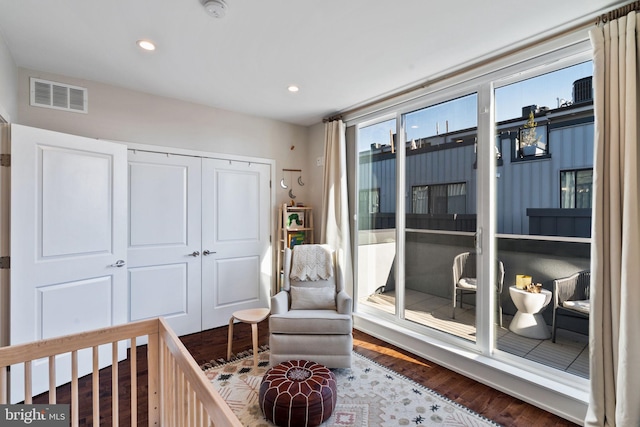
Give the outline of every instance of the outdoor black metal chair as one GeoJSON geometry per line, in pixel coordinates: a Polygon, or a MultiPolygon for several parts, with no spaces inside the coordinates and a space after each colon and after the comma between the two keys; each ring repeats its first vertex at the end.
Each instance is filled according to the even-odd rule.
{"type": "Polygon", "coordinates": [[[568,277],[554,280],[553,287],[553,299],[552,342],[556,342],[556,331],[558,327],[558,321],[560,317],[567,317],[588,319],[590,311],[590,271],[580,271],[568,277]]]}

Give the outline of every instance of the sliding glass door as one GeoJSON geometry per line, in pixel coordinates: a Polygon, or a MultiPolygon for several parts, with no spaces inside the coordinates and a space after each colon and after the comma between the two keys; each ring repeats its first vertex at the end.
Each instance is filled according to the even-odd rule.
{"type": "Polygon", "coordinates": [[[466,349],[537,372],[541,370],[564,378],[568,384],[577,377],[588,378],[588,312],[574,318],[555,316],[554,300],[560,281],[589,269],[593,135],[592,65],[585,50],[568,55],[562,50],[508,67],[437,89],[356,123],[358,207],[356,311],[393,322],[402,328],[466,349]]]}
{"type": "Polygon", "coordinates": [[[373,307],[383,313],[391,315],[396,314],[396,289],[394,264],[396,260],[396,163],[397,152],[396,119],[392,118],[365,125],[359,129],[357,137],[358,143],[357,151],[358,161],[358,209],[356,241],[358,248],[358,263],[357,267],[358,287],[357,292],[359,304],[363,307],[373,307]]]}
{"type": "Polygon", "coordinates": [[[505,162],[496,175],[497,199],[497,231],[499,258],[505,263],[509,284],[502,296],[506,319],[505,328],[498,334],[496,347],[502,351],[588,379],[588,316],[554,316],[555,295],[568,292],[558,288],[564,279],[589,268],[590,259],[591,188],[593,165],[593,130],[592,63],[588,61],[525,78],[518,76],[495,89],[495,121],[496,137],[505,162]],[[552,339],[555,322],[556,335],[552,339]]]}
{"type": "Polygon", "coordinates": [[[477,282],[474,237],[477,223],[476,198],[477,179],[475,154],[477,141],[477,95],[473,93],[405,113],[401,116],[405,138],[404,181],[404,209],[405,213],[404,236],[404,318],[409,321],[472,341],[476,338],[476,306],[477,282]]]}

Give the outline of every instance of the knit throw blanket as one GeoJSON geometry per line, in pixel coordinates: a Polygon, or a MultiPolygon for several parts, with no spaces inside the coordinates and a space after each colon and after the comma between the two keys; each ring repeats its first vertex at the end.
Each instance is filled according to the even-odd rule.
{"type": "Polygon", "coordinates": [[[290,276],[291,279],[301,281],[309,281],[326,280],[333,276],[333,272],[330,247],[323,245],[296,245],[293,253],[292,266],[290,276]]]}

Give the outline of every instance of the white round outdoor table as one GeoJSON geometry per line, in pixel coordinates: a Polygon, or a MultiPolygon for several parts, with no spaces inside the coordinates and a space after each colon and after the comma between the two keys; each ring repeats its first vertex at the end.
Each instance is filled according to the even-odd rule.
{"type": "Polygon", "coordinates": [[[536,339],[547,339],[552,336],[540,312],[549,304],[551,300],[552,292],[543,288],[540,293],[533,293],[510,286],[509,291],[511,297],[518,310],[516,313],[509,326],[509,330],[519,335],[536,339]]]}
{"type": "Polygon", "coordinates": [[[258,364],[258,335],[257,324],[267,318],[270,313],[269,308],[257,308],[255,309],[249,309],[237,311],[233,313],[229,321],[228,336],[227,359],[231,358],[232,351],[233,331],[234,319],[237,319],[238,321],[251,324],[252,332],[253,353],[254,365],[254,370],[257,370],[258,364]]]}

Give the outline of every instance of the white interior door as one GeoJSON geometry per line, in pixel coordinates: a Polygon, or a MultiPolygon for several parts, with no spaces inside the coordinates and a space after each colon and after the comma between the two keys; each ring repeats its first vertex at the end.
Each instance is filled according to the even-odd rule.
{"type": "Polygon", "coordinates": [[[233,311],[250,308],[268,307],[272,274],[272,258],[269,239],[271,221],[269,197],[270,165],[265,164],[213,159],[203,159],[202,220],[202,246],[203,250],[202,267],[202,308],[203,330],[227,324],[233,311]]]}
{"type": "Polygon", "coordinates": [[[129,240],[128,261],[130,305],[129,320],[134,321],[163,315],[178,336],[201,331],[201,254],[201,159],[197,157],[129,150],[129,240]]]}
{"type": "MultiPolygon", "coordinates": [[[[116,267],[126,262],[127,248],[126,149],[124,145],[16,125],[11,125],[11,293],[10,340],[13,345],[127,322],[127,269],[116,267]]],[[[47,360],[33,363],[33,388],[36,393],[48,390],[47,360]]],[[[12,401],[23,399],[22,366],[14,366],[11,371],[12,401]]],[[[70,381],[70,355],[62,355],[57,360],[56,370],[59,384],[70,381]]],[[[79,358],[80,375],[91,371],[91,358],[82,353],[79,358]]],[[[104,364],[110,364],[109,349],[105,348],[104,364]]]]}

